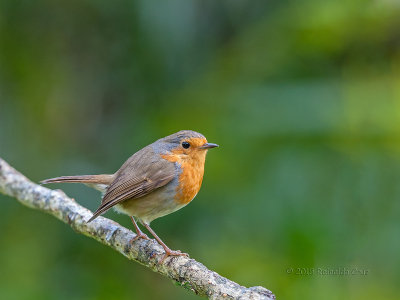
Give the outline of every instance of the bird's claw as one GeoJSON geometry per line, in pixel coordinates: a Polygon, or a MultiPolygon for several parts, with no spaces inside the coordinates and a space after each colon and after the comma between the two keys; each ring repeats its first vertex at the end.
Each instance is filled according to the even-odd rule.
{"type": "Polygon", "coordinates": [[[130,240],[130,244],[131,244],[140,238],[147,240],[151,240],[150,239],[146,234],[142,233],[138,234],[138,232],[135,237],[130,240]]]}
{"type": "Polygon", "coordinates": [[[184,253],[179,250],[166,250],[166,252],[160,262],[160,264],[163,264],[166,258],[170,256],[184,256],[188,257],[190,256],[186,253],[184,253]]]}

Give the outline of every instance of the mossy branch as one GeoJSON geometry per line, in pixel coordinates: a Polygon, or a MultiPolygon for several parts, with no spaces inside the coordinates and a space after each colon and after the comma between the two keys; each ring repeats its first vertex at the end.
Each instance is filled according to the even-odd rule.
{"type": "Polygon", "coordinates": [[[208,269],[202,264],[192,259],[182,256],[167,258],[163,263],[159,263],[164,254],[163,248],[154,240],[147,240],[139,239],[132,243],[130,242],[136,234],[113,221],[103,217],[99,217],[90,223],[85,222],[93,215],[89,210],[79,205],[72,199],[68,197],[61,191],[52,190],[36,184],[30,181],[0,158],[0,192],[4,194],[15,198],[25,206],[43,211],[70,225],[75,231],[92,238],[116,250],[129,259],[137,262],[175,281],[181,286],[201,296],[206,296],[212,299],[275,299],[274,294],[266,288],[259,286],[247,288],[219,275],[215,272],[208,269]]]}

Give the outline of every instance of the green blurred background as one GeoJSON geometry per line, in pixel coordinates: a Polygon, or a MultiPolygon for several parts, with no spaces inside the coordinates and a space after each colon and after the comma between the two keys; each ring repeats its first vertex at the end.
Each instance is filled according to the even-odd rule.
{"type": "MultiPolygon", "coordinates": [[[[171,215],[153,222],[153,227],[171,248],[180,249],[219,273],[246,286],[264,285],[282,299],[398,299],[400,276],[400,6],[397,0],[354,1],[199,1],[177,0],[172,1],[26,0],[3,0],[0,4],[0,156],[34,181],[61,175],[112,173],[135,151],[159,138],[182,129],[197,130],[222,147],[209,152],[202,190],[189,206],[171,215]],[[296,275],[297,268],[368,270],[368,275],[296,275]]],[[[170,281],[92,240],[77,234],[66,225],[47,215],[24,207],[11,198],[0,196],[0,299],[198,299],[189,292],[174,286],[170,281]]],[[[82,185],[56,185],[84,206],[95,209],[100,201],[100,194],[82,185]]],[[[129,218],[110,211],[106,216],[132,228],[129,218]]]]}

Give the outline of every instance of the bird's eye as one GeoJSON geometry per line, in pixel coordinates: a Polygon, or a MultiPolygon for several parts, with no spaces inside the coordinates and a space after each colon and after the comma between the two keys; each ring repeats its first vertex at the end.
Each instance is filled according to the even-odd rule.
{"type": "Polygon", "coordinates": [[[188,142],[184,141],[183,143],[182,141],[182,146],[184,149],[188,149],[190,146],[190,144],[188,142]]]}

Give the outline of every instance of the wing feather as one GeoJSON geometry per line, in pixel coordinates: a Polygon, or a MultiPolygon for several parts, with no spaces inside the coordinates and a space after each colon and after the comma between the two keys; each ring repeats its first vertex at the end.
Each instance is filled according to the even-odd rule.
{"type": "Polygon", "coordinates": [[[153,159],[158,156],[150,147],[146,147],[133,155],[121,168],[117,173],[115,180],[110,184],[102,200],[102,204],[95,212],[88,222],[91,221],[108,210],[112,207],[121,202],[130,199],[140,198],[167,184],[175,178],[175,164],[161,158],[153,159]]]}

